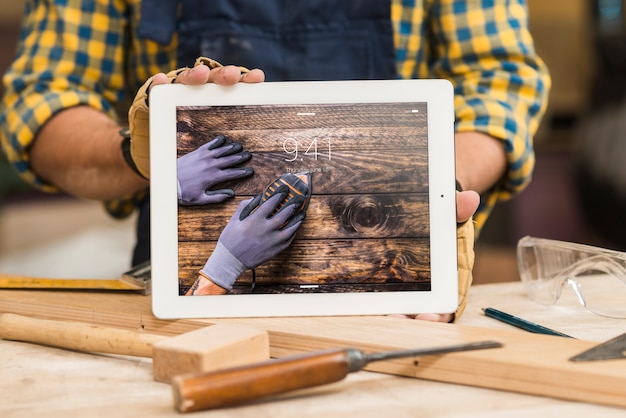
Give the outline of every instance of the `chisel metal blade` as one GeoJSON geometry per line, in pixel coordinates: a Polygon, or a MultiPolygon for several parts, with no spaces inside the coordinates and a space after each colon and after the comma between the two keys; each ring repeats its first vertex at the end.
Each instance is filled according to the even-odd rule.
{"type": "Polygon", "coordinates": [[[466,343],[462,344],[420,349],[412,349],[382,352],[365,354],[364,357],[367,363],[371,362],[410,357],[428,356],[455,352],[503,347],[501,343],[494,341],[480,341],[478,342],[466,343]]]}

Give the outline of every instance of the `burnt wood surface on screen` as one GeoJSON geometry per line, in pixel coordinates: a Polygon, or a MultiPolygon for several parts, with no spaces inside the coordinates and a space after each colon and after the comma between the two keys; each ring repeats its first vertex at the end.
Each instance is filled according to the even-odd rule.
{"type": "Polygon", "coordinates": [[[246,271],[236,282],[233,293],[335,292],[362,291],[430,290],[427,137],[427,112],[425,103],[374,104],[337,104],[185,107],[177,108],[177,144],[179,157],[221,135],[240,144],[254,155],[246,165],[253,166],[255,174],[251,178],[218,185],[213,188],[233,188],[237,197],[224,203],[205,206],[179,207],[178,224],[179,281],[181,293],[191,285],[215,246],[221,232],[240,201],[260,193],[273,181],[285,172],[310,171],[312,180],[312,196],[306,218],[291,246],[272,260],[255,269],[255,285],[252,291],[252,272],[246,271]]]}

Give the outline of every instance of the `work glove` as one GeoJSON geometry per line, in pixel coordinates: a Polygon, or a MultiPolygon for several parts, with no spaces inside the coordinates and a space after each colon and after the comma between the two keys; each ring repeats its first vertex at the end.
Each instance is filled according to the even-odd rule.
{"type": "Polygon", "coordinates": [[[210,188],[220,183],[250,176],[255,171],[250,167],[232,167],[250,160],[252,156],[250,152],[242,151],[243,147],[240,143],[227,141],[225,137],[220,135],[209,142],[188,153],[177,159],[178,193],[178,203],[185,206],[192,205],[201,205],[221,202],[234,196],[234,191],[230,189],[210,190],[210,188]]]}
{"type": "Polygon", "coordinates": [[[475,258],[474,247],[474,227],[472,218],[457,227],[457,252],[458,274],[458,284],[459,304],[451,322],[456,322],[463,312],[467,304],[468,293],[473,280],[472,272],[475,258]]]}
{"type": "Polygon", "coordinates": [[[263,202],[263,195],[257,195],[253,199],[242,201],[219,237],[216,247],[200,273],[224,289],[231,290],[234,282],[247,269],[253,269],[276,256],[290,245],[306,214],[298,210],[302,203],[301,198],[295,198],[276,213],[272,215],[275,210],[288,195],[288,188],[286,187],[263,202]]]}
{"type": "MultiPolygon", "coordinates": [[[[153,80],[154,76],[147,80],[137,93],[129,110],[128,118],[129,120],[130,142],[130,156],[137,172],[147,179],[150,177],[149,150],[150,139],[149,134],[149,119],[148,92],[153,80]]],[[[211,69],[222,67],[222,64],[209,58],[201,57],[196,60],[195,66],[202,64],[206,65],[211,69]]],[[[171,83],[174,83],[179,74],[189,69],[187,66],[179,69],[171,71],[166,74],[171,83]]],[[[247,68],[243,67],[239,67],[242,73],[250,71],[247,68]]]]}

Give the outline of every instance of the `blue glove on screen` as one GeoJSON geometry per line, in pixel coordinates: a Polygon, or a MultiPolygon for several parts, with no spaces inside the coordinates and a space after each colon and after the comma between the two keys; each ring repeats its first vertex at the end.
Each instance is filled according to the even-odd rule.
{"type": "Polygon", "coordinates": [[[215,249],[209,258],[201,272],[210,278],[214,283],[227,290],[231,290],[233,284],[246,269],[254,268],[276,256],[290,245],[305,216],[305,212],[298,212],[297,208],[301,206],[303,202],[296,198],[273,215],[274,211],[285,198],[288,192],[287,187],[264,202],[260,194],[250,200],[242,201],[221,234],[215,249]],[[243,217],[244,212],[249,215],[243,217]]]}
{"type": "Polygon", "coordinates": [[[251,159],[252,153],[243,150],[241,143],[227,141],[225,137],[220,135],[193,151],[177,159],[178,195],[178,201],[180,205],[202,205],[221,202],[235,195],[232,189],[210,190],[214,186],[220,183],[250,176],[255,171],[250,167],[244,167],[232,168],[251,159]]]}

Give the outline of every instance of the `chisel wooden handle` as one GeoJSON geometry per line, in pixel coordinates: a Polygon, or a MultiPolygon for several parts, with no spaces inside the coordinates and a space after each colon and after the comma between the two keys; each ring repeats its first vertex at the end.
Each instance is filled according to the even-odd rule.
{"type": "Polygon", "coordinates": [[[331,383],[343,379],[352,370],[349,349],[336,350],[269,361],[249,366],[243,366],[224,370],[198,374],[187,374],[174,377],[172,381],[175,405],[179,412],[189,412],[236,405],[264,397],[284,393],[289,391],[331,383]]]}
{"type": "Polygon", "coordinates": [[[167,337],[151,334],[87,324],[77,322],[37,319],[9,313],[0,315],[0,338],[10,340],[22,341],[88,352],[104,353],[148,357],[152,357],[152,344],[167,337]]]}

